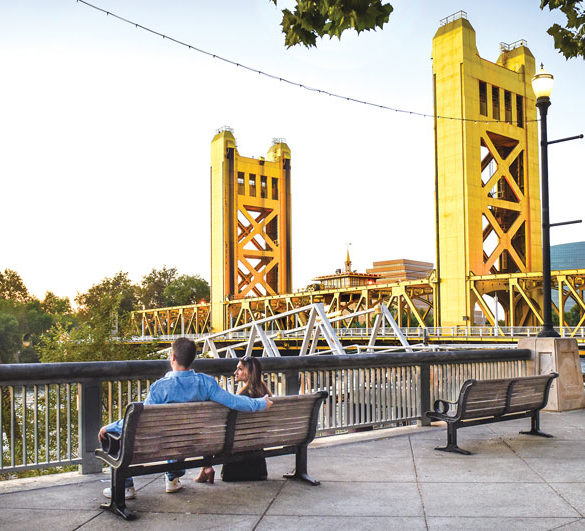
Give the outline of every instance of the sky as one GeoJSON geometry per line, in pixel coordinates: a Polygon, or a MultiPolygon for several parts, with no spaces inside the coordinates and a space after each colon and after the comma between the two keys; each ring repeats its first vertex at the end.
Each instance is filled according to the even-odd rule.
{"type": "MultiPolygon", "coordinates": [[[[343,266],[348,242],[354,268],[362,272],[375,261],[402,258],[434,262],[434,144],[432,119],[381,110],[308,92],[202,55],[107,16],[72,0],[0,0],[0,221],[1,225],[0,269],[16,269],[31,292],[42,298],[47,290],[70,298],[122,270],[136,283],[154,267],[176,267],[180,273],[210,277],[210,145],[217,128],[232,127],[241,156],[264,157],[274,137],[285,138],[292,152],[292,237],[294,289],[306,286],[314,276],[330,273],[343,266]]],[[[432,114],[432,39],[442,18],[464,9],[476,32],[479,55],[494,62],[499,54],[499,43],[526,39],[537,61],[556,77],[549,117],[549,140],[585,132],[585,108],[582,95],[585,84],[585,60],[565,60],[545,30],[555,22],[564,23],[563,15],[539,10],[540,0],[444,1],[394,0],[394,12],[384,30],[319,41],[317,49],[286,49],[280,27],[280,11],[268,0],[93,0],[99,7],[215,54],[306,85],[402,109],[432,114]]],[[[557,144],[549,148],[551,223],[583,217],[585,140],[557,144]]],[[[551,245],[585,240],[584,224],[552,228],[551,245]]]]}

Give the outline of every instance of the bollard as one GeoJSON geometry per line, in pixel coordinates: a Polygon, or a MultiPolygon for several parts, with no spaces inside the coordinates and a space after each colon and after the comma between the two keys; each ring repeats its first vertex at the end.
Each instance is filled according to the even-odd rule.
{"type": "Polygon", "coordinates": [[[286,383],[285,392],[286,395],[299,395],[299,370],[288,370],[283,372],[284,374],[286,383]]]}
{"type": "Polygon", "coordinates": [[[98,445],[98,434],[101,427],[101,382],[97,380],[81,383],[81,399],[80,403],[81,421],[80,456],[82,458],[81,473],[86,474],[98,473],[102,471],[102,463],[95,457],[94,452],[98,445]]]}
{"type": "Polygon", "coordinates": [[[431,410],[431,399],[430,370],[430,364],[425,363],[420,366],[420,407],[421,419],[416,423],[420,426],[429,426],[431,423],[431,419],[427,418],[425,414],[426,412],[431,410]]]}

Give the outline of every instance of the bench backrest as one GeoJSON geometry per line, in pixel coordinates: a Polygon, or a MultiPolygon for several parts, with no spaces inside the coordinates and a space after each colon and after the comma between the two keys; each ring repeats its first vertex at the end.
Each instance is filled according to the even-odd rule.
{"type": "Polygon", "coordinates": [[[137,464],[163,460],[256,450],[277,446],[296,446],[312,440],[315,435],[318,409],[326,394],[322,392],[309,395],[274,397],[270,410],[251,413],[234,411],[214,402],[202,402],[154,405],[132,404],[126,410],[122,452],[124,461],[128,464],[137,464]]]}
{"type": "Polygon", "coordinates": [[[548,392],[553,379],[557,377],[556,372],[548,375],[544,375],[480,381],[474,380],[468,380],[463,384],[459,400],[459,411],[461,419],[494,416],[500,416],[506,414],[541,409],[546,406],[548,398],[548,392]]]}

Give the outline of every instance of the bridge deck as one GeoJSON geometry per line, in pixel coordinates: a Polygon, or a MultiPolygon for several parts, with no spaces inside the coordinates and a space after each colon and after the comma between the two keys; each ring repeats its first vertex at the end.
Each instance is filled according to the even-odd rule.
{"type": "MultiPolygon", "coordinates": [[[[459,456],[437,452],[432,449],[445,439],[445,427],[406,428],[350,435],[341,445],[334,437],[317,440],[309,454],[309,472],[323,483],[319,488],[281,479],[292,464],[290,455],[268,460],[269,481],[240,484],[218,482],[214,485],[194,483],[192,470],[183,482],[186,488],[175,494],[165,494],[162,475],[137,478],[138,497],[127,505],[138,513],[142,529],[214,528],[247,530],[290,529],[337,529],[348,526],[371,529],[524,529],[585,529],[585,410],[561,413],[543,413],[542,429],[555,435],[554,440],[518,435],[519,430],[528,427],[525,420],[468,428],[460,433],[460,444],[476,454],[471,456],[459,456]]],[[[70,473],[59,475],[0,482],[0,529],[125,529],[129,524],[98,508],[108,476],[104,474],[85,476],[70,473]]]]}

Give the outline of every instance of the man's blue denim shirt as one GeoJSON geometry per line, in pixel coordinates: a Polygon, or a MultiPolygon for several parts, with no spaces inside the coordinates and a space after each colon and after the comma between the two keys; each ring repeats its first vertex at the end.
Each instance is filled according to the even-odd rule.
{"type": "MultiPolygon", "coordinates": [[[[241,395],[234,395],[222,389],[214,378],[202,373],[196,373],[192,370],[185,371],[171,371],[151,385],[149,393],[144,402],[145,405],[154,404],[179,403],[202,401],[212,401],[217,402],[229,408],[242,411],[255,411],[264,410],[267,404],[265,398],[251,398],[241,395]]],[[[106,426],[106,431],[121,434],[123,425],[123,418],[106,426]]]]}

